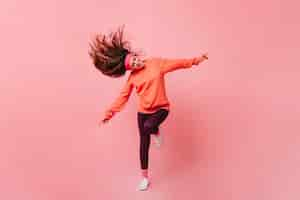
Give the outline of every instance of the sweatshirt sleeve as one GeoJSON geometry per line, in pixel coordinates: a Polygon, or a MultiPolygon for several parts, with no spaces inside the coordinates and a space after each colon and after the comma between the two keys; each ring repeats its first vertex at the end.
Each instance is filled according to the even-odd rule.
{"type": "Polygon", "coordinates": [[[133,87],[133,85],[130,80],[130,78],[129,76],[125,85],[122,89],[119,95],[111,105],[105,112],[104,115],[104,119],[110,119],[114,116],[116,112],[120,112],[124,107],[128,100],[131,94],[133,87]]]}
{"type": "Polygon", "coordinates": [[[166,73],[174,71],[180,69],[184,69],[189,68],[196,64],[198,64],[197,62],[197,58],[195,57],[196,58],[186,59],[177,59],[161,58],[161,68],[164,74],[165,73],[166,73]]]}

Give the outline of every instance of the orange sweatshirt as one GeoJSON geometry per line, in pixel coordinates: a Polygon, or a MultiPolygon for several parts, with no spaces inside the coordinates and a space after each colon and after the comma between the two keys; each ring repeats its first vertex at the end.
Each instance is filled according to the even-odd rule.
{"type": "Polygon", "coordinates": [[[166,73],[171,72],[178,69],[189,68],[193,65],[198,65],[202,58],[201,57],[197,57],[190,59],[176,59],[156,58],[152,57],[145,60],[145,67],[139,70],[131,72],[127,80],[125,85],[121,91],[119,96],[113,103],[105,112],[104,119],[111,119],[116,112],[120,112],[124,107],[130,96],[134,87],[139,99],[138,108],[138,112],[147,113],[153,113],[162,108],[170,110],[170,103],[167,97],[166,92],[164,76],[166,73]]]}

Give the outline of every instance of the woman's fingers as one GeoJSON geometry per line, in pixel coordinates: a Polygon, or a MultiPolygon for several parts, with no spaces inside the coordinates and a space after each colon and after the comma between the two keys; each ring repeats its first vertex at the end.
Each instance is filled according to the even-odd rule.
{"type": "Polygon", "coordinates": [[[102,120],[98,123],[100,127],[101,126],[105,124],[108,122],[108,119],[104,119],[102,120]]]}
{"type": "Polygon", "coordinates": [[[201,55],[207,59],[208,59],[208,53],[207,52],[201,55]]]}

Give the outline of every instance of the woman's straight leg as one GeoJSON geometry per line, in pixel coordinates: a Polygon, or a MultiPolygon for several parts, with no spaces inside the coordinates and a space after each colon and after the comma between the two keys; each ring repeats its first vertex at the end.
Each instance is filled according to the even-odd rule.
{"type": "Polygon", "coordinates": [[[141,169],[148,169],[149,157],[149,150],[151,141],[150,136],[150,134],[158,132],[159,126],[167,117],[169,113],[169,111],[164,109],[161,109],[157,111],[157,112],[149,114],[142,113],[138,113],[138,123],[140,139],[140,159],[141,169]]]}
{"type": "Polygon", "coordinates": [[[150,142],[150,136],[149,134],[145,134],[144,127],[144,122],[147,118],[147,115],[140,113],[138,113],[138,123],[140,139],[140,146],[139,150],[140,156],[140,161],[141,169],[146,170],[144,169],[148,169],[149,152],[150,142]]]}

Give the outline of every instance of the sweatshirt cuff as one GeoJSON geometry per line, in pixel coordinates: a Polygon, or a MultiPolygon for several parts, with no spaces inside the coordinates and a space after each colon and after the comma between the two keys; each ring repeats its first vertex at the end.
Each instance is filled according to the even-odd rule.
{"type": "Polygon", "coordinates": [[[106,111],[104,115],[104,119],[111,119],[113,117],[114,113],[115,112],[110,111],[106,111]]]}
{"type": "Polygon", "coordinates": [[[192,60],[192,65],[198,65],[199,63],[199,59],[198,58],[200,57],[194,57],[192,60]]]}

